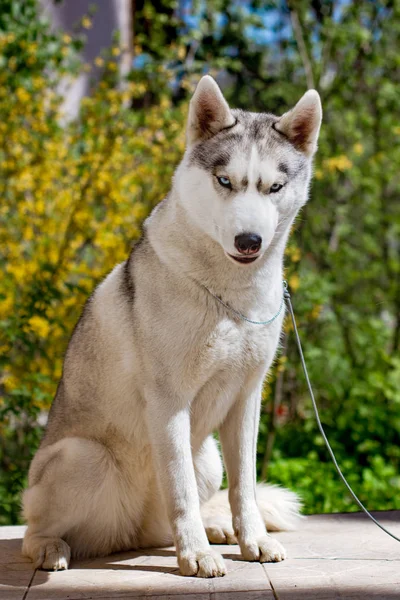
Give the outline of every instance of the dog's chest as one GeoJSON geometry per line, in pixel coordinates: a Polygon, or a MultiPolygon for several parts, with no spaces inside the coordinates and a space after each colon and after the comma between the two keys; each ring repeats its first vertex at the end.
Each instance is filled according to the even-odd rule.
{"type": "Polygon", "coordinates": [[[200,371],[212,372],[227,367],[232,368],[239,367],[254,366],[270,359],[270,355],[274,354],[279,336],[279,327],[271,327],[254,325],[227,317],[221,319],[202,341],[199,340],[199,345],[197,349],[197,357],[193,357],[200,371]]]}
{"type": "Polygon", "coordinates": [[[192,419],[193,435],[201,439],[219,426],[240,391],[245,389],[250,374],[256,371],[260,372],[260,365],[264,365],[266,371],[275,353],[279,337],[279,323],[272,327],[252,325],[227,318],[221,320],[213,330],[206,338],[202,347],[192,365],[192,381],[197,389],[191,411],[192,419]]]}

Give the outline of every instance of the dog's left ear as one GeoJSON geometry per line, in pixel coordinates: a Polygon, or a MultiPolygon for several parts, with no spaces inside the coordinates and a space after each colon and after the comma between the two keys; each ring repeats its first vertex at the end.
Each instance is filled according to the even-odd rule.
{"type": "Polygon", "coordinates": [[[187,143],[190,145],[198,141],[208,139],[223,129],[227,128],[235,124],[235,120],[225,99],[220,89],[214,79],[206,74],[199,82],[190,103],[187,130],[187,143]]]}
{"type": "Polygon", "coordinates": [[[293,144],[296,148],[309,156],[313,155],[317,148],[317,143],[322,117],[322,109],[319,95],[316,90],[308,90],[299,101],[294,108],[283,115],[274,125],[275,129],[286,136],[293,144]]]}

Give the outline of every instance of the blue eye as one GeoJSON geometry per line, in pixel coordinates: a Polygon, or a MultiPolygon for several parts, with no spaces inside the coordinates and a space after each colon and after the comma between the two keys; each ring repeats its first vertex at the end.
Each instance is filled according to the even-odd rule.
{"type": "Polygon", "coordinates": [[[275,193],[281,190],[283,186],[282,184],[274,183],[270,188],[270,193],[275,193]]]}
{"type": "Polygon", "coordinates": [[[223,176],[219,177],[217,176],[218,183],[223,187],[230,189],[232,189],[232,186],[230,181],[229,178],[223,176]]]}

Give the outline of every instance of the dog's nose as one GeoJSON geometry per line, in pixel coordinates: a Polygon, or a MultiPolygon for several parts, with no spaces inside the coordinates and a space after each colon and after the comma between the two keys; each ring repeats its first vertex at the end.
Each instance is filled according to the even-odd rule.
{"type": "Polygon", "coordinates": [[[248,255],[253,254],[258,252],[260,248],[262,243],[262,239],[259,235],[252,233],[243,233],[235,237],[235,246],[238,251],[242,254],[248,255]]]}

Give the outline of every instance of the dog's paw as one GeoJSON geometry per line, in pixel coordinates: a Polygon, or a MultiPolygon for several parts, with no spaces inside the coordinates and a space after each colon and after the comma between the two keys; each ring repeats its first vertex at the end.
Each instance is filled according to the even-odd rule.
{"type": "Polygon", "coordinates": [[[218,522],[216,519],[216,522],[212,524],[208,524],[205,528],[208,540],[212,544],[237,544],[237,540],[234,533],[232,526],[229,519],[227,519],[226,522],[218,522]]]}
{"type": "Polygon", "coordinates": [[[243,558],[248,561],[258,561],[262,563],[267,562],[280,562],[286,558],[286,551],[280,542],[268,535],[261,537],[254,541],[246,543],[240,545],[243,558]]]}
{"type": "Polygon", "coordinates": [[[41,547],[39,556],[35,564],[35,568],[52,571],[64,570],[68,569],[71,551],[67,543],[60,539],[61,540],[47,542],[41,547]]]}
{"type": "Polygon", "coordinates": [[[210,549],[210,550],[196,552],[184,554],[178,557],[178,562],[181,574],[185,576],[195,576],[205,578],[218,577],[226,575],[226,568],[222,556],[216,552],[210,549]]]}

